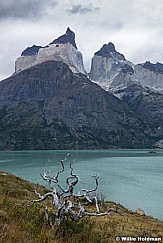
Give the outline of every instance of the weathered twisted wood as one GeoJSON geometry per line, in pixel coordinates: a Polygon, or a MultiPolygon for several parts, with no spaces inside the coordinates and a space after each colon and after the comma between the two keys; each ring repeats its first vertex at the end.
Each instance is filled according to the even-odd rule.
{"type": "MultiPolygon", "coordinates": [[[[108,208],[106,212],[102,213],[99,208],[98,201],[96,197],[90,198],[89,193],[95,192],[98,188],[98,181],[99,177],[97,175],[91,177],[95,179],[95,188],[90,190],[82,189],[76,194],[74,192],[75,187],[79,182],[83,183],[77,175],[73,172],[73,168],[72,166],[75,160],[72,160],[69,164],[70,172],[70,176],[66,178],[66,183],[68,187],[66,190],[60,183],[59,178],[60,174],[64,172],[65,168],[64,163],[71,155],[68,153],[64,159],[60,161],[61,165],[61,170],[57,172],[55,176],[52,176],[49,167],[47,172],[41,174],[42,178],[48,183],[51,191],[42,196],[35,189],[35,193],[38,199],[32,201],[32,205],[39,202],[45,202],[47,198],[51,198],[51,202],[55,209],[54,215],[56,224],[59,224],[69,216],[73,221],[77,221],[81,219],[86,216],[102,216],[109,215],[112,211],[121,215],[123,215],[114,208],[108,208]],[[83,199],[87,200],[87,204],[92,204],[94,201],[96,206],[96,211],[92,213],[86,211],[84,207],[85,203],[82,203],[83,199]]],[[[49,211],[47,205],[45,208],[45,217],[51,227],[53,225],[49,218],[49,211]]]]}

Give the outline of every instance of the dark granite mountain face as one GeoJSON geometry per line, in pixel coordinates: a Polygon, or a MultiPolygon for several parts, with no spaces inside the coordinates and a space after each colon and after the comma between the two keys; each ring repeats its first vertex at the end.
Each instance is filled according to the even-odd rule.
{"type": "Polygon", "coordinates": [[[36,55],[40,49],[40,48],[44,48],[40,46],[32,45],[34,46],[28,47],[21,53],[21,56],[29,56],[36,55]]]}
{"type": "Polygon", "coordinates": [[[95,55],[109,58],[109,57],[112,58],[116,58],[120,60],[125,60],[125,59],[124,55],[116,51],[115,46],[113,43],[109,42],[108,44],[104,44],[102,48],[98,51],[95,53],[95,55]]]}
{"type": "Polygon", "coordinates": [[[68,43],[72,44],[77,50],[77,47],[75,41],[75,33],[73,31],[72,32],[68,26],[66,33],[58,38],[56,39],[51,43],[49,44],[63,44],[68,43]]]}
{"type": "Polygon", "coordinates": [[[146,62],[142,65],[144,68],[151,70],[149,71],[157,72],[163,74],[163,64],[158,62],[155,64],[152,63],[148,61],[146,62]]]}
{"type": "Polygon", "coordinates": [[[148,88],[144,88],[140,85],[132,84],[126,88],[118,91],[119,94],[123,92],[123,97],[122,99],[126,104],[134,113],[136,117],[138,117],[149,126],[153,129],[155,138],[156,136],[158,141],[162,139],[163,139],[163,94],[152,90],[148,88]]]}
{"type": "Polygon", "coordinates": [[[110,148],[115,146],[125,148],[133,148],[150,147],[156,140],[147,124],[139,120],[139,118],[135,118],[134,113],[130,111],[124,103],[110,93],[104,90],[96,84],[91,82],[85,75],[79,73],[75,74],[71,71],[67,65],[61,62],[51,61],[47,61],[16,74],[1,82],[0,83],[0,149],[69,149],[110,148]]]}
{"type": "Polygon", "coordinates": [[[124,73],[128,73],[133,74],[134,73],[134,69],[129,65],[125,64],[122,69],[123,74],[124,73]]]}

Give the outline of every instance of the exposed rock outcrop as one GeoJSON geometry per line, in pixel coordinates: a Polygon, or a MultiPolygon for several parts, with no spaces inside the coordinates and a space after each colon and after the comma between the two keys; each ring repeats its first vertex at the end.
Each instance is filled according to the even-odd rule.
{"type": "Polygon", "coordinates": [[[102,48],[98,51],[95,54],[95,55],[108,58],[113,58],[118,60],[122,60],[124,61],[126,60],[123,54],[120,53],[116,51],[115,46],[113,43],[109,42],[108,44],[104,44],[102,48]]]}
{"type": "Polygon", "coordinates": [[[107,46],[106,43],[100,50],[95,53],[93,58],[92,59],[90,75],[90,79],[94,80],[95,81],[102,87],[105,89],[108,89],[109,85],[111,84],[118,74],[124,67],[125,65],[130,66],[131,66],[130,62],[126,61],[124,55],[116,51],[114,44],[110,42],[107,46]]]}
{"type": "Polygon", "coordinates": [[[151,71],[156,72],[162,74],[163,74],[163,64],[162,64],[158,62],[155,64],[152,63],[148,61],[143,64],[142,65],[143,67],[150,70],[151,71]]]}
{"type": "Polygon", "coordinates": [[[163,139],[162,139],[158,141],[154,144],[154,147],[161,149],[163,149],[163,139]]]}
{"type": "Polygon", "coordinates": [[[80,72],[86,74],[86,73],[83,62],[83,58],[81,52],[77,50],[77,47],[75,41],[75,33],[68,28],[65,34],[56,39],[48,45],[44,47],[34,45],[31,47],[26,48],[22,53],[20,57],[16,60],[15,65],[15,71],[16,73],[35,65],[49,60],[60,61],[61,61],[67,64],[73,72],[77,73],[80,72]]]}
{"type": "Polygon", "coordinates": [[[64,44],[69,43],[74,47],[77,49],[77,46],[75,42],[75,33],[72,31],[71,31],[69,27],[68,27],[65,34],[56,39],[51,43],[49,44],[64,44]]]}
{"type": "Polygon", "coordinates": [[[105,44],[100,50],[95,53],[92,59],[91,69],[90,74],[90,78],[95,81],[103,88],[115,92],[121,87],[125,88],[129,85],[134,84],[140,84],[144,87],[148,87],[157,90],[163,90],[163,64],[157,62],[156,64],[151,63],[148,61],[142,64],[135,65],[125,59],[124,55],[116,51],[114,44],[110,43],[107,45],[105,44]]]}
{"type": "Polygon", "coordinates": [[[21,56],[16,60],[16,72],[9,78],[0,82],[0,149],[40,149],[111,148],[119,147],[124,148],[149,148],[162,146],[163,134],[163,90],[163,67],[161,63],[151,64],[149,61],[143,64],[135,65],[125,59],[124,55],[116,51],[114,44],[110,43],[102,47],[93,57],[90,75],[90,78],[97,83],[92,82],[86,75],[83,63],[82,55],[77,49],[75,41],[75,34],[68,28],[65,34],[56,39],[48,45],[44,47],[38,46],[33,46],[23,51],[21,56]]]}
{"type": "Polygon", "coordinates": [[[40,49],[44,47],[34,45],[31,47],[27,47],[21,54],[21,56],[28,56],[37,55],[39,50],[40,49]]]}
{"type": "MultiPolygon", "coordinates": [[[[161,141],[163,137],[163,91],[163,64],[158,63],[154,64],[147,62],[143,64],[134,65],[126,60],[122,54],[117,53],[114,45],[109,43],[109,47],[104,45],[99,52],[96,52],[92,60],[92,64],[90,76],[93,79],[104,89],[110,91],[124,102],[133,112],[136,117],[140,119],[151,127],[153,131],[152,134],[157,137],[158,141],[161,141]]],[[[161,146],[158,142],[155,146],[161,146]]]]}
{"type": "MultiPolygon", "coordinates": [[[[156,135],[154,135],[157,139],[157,141],[162,139],[163,137],[163,94],[161,93],[146,87],[146,88],[143,87],[139,84],[133,84],[129,85],[125,88],[120,88],[119,90],[115,91],[115,94],[123,100],[129,108],[133,111],[135,116],[138,117],[155,131],[154,134],[156,135]]],[[[161,144],[157,143],[155,147],[159,147],[161,144]]]]}
{"type": "Polygon", "coordinates": [[[162,65],[157,63],[155,64],[151,64],[153,63],[145,62],[147,63],[135,65],[135,73],[137,78],[140,82],[143,87],[147,87],[152,88],[156,90],[163,90],[163,63],[162,65]]]}
{"type": "Polygon", "coordinates": [[[104,148],[110,148],[115,146],[125,148],[149,147],[151,143],[151,130],[132,113],[123,102],[91,81],[84,75],[80,73],[75,74],[70,70],[69,66],[62,62],[56,61],[48,61],[32,67],[14,75],[0,83],[0,149],[47,149],[104,148]]]}
{"type": "Polygon", "coordinates": [[[136,210],[136,213],[140,215],[141,216],[145,216],[145,213],[143,209],[139,208],[136,210]]]}

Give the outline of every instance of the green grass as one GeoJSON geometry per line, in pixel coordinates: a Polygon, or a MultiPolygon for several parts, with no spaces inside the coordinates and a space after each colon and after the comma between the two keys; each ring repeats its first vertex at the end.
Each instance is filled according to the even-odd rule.
{"type": "MultiPolygon", "coordinates": [[[[52,230],[47,224],[44,217],[44,205],[40,203],[29,207],[31,200],[36,199],[35,195],[33,191],[36,188],[41,193],[47,192],[47,189],[42,186],[32,184],[18,177],[6,173],[0,172],[0,243],[53,243],[57,242],[70,243],[88,243],[100,243],[105,242],[112,243],[116,242],[115,238],[118,236],[146,237],[161,237],[163,240],[163,222],[151,217],[141,216],[127,209],[120,205],[115,205],[123,212],[123,216],[113,213],[109,216],[101,217],[86,217],[76,223],[69,220],[64,222],[59,226],[55,226],[52,230]]],[[[106,202],[100,210],[105,211],[108,206],[113,206],[114,202],[106,202]]],[[[89,209],[93,210],[95,206],[90,206],[89,209]]]]}

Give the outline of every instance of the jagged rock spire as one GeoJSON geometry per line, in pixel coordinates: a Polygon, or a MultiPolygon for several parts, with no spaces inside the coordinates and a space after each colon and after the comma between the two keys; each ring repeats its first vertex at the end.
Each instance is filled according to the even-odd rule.
{"type": "Polygon", "coordinates": [[[125,60],[125,59],[124,55],[116,51],[115,46],[112,42],[107,43],[109,44],[104,44],[100,50],[95,53],[95,55],[109,58],[109,57],[114,58],[121,60],[125,60]]]}
{"type": "Polygon", "coordinates": [[[72,44],[77,50],[77,47],[75,41],[75,33],[68,27],[65,34],[61,36],[56,39],[51,43],[49,44],[63,44],[68,43],[72,44]]]}
{"type": "MultiPolygon", "coordinates": [[[[75,33],[68,27],[65,34],[59,37],[49,44],[63,44],[68,43],[72,44],[77,50],[77,47],[75,41],[75,33]]],[[[32,45],[34,46],[28,47],[21,53],[21,56],[29,56],[36,55],[41,48],[44,48],[40,46],[32,45]]]]}
{"type": "Polygon", "coordinates": [[[20,57],[16,60],[15,65],[15,72],[19,72],[25,69],[43,62],[48,61],[46,60],[62,61],[68,65],[71,70],[75,73],[82,72],[80,73],[86,74],[84,67],[82,54],[81,52],[77,50],[77,47],[75,41],[75,33],[68,27],[65,34],[59,37],[52,42],[46,46],[43,47],[34,45],[25,49],[22,53],[20,57]]]}

